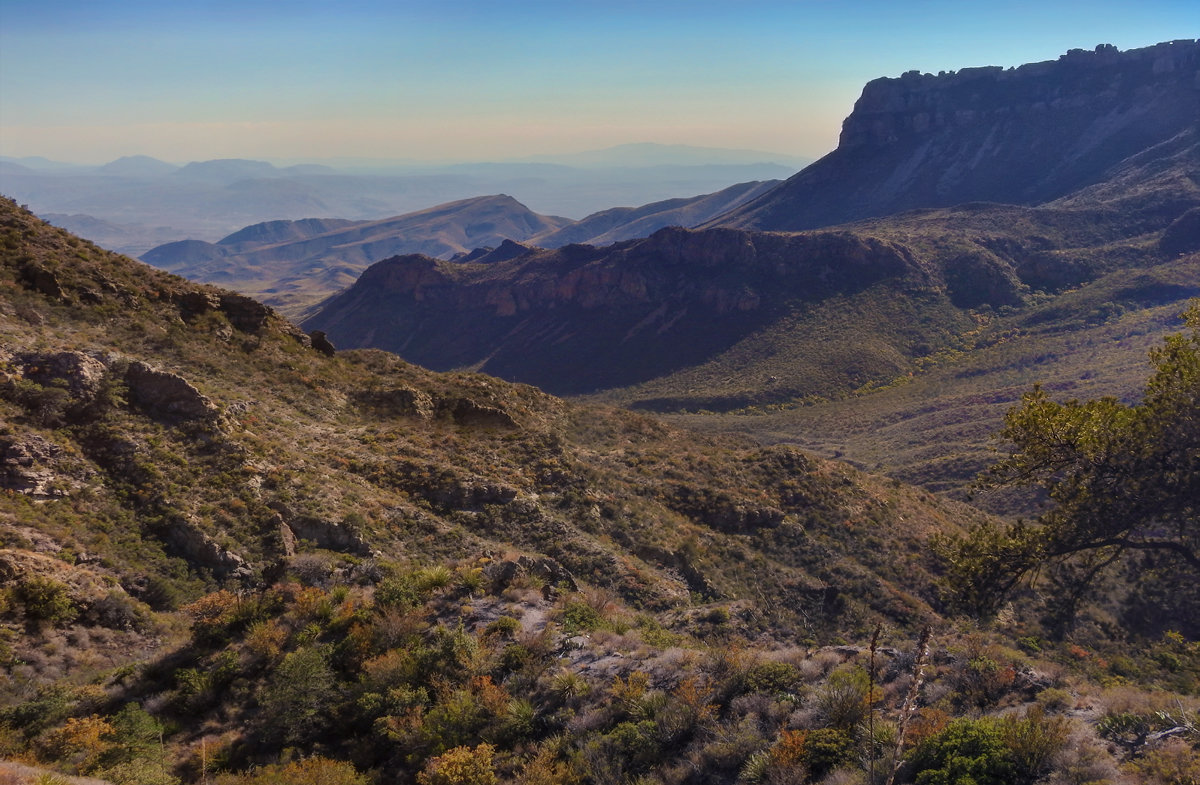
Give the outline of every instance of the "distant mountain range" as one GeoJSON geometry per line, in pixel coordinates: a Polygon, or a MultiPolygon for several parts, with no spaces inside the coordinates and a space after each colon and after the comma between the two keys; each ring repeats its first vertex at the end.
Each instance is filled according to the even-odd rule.
{"type": "Polygon", "coordinates": [[[0,191],[28,205],[38,215],[53,215],[61,226],[114,250],[137,256],[168,240],[196,239],[213,242],[245,226],[270,220],[292,220],[322,216],[354,220],[378,220],[484,194],[508,193],[539,213],[579,218],[616,206],[632,206],[719,191],[736,183],[785,178],[809,161],[776,154],[671,145],[630,145],[543,161],[424,165],[395,162],[329,161],[280,166],[263,161],[236,159],[193,162],[182,167],[144,156],[128,156],[98,167],[71,165],[39,158],[0,158],[0,191]],[[101,224],[105,231],[94,235],[88,232],[101,224]]]}
{"type": "Polygon", "coordinates": [[[579,221],[540,215],[507,195],[476,197],[374,222],[321,219],[267,222],[247,227],[215,243],[193,240],[174,241],[154,248],[140,257],[145,261],[197,281],[220,283],[256,297],[290,315],[299,315],[322,299],[352,284],[357,276],[372,263],[396,254],[419,253],[446,260],[478,251],[470,260],[498,258],[484,253],[507,241],[554,248],[572,243],[604,244],[647,235],[666,226],[696,226],[777,185],[779,181],[741,183],[713,194],[664,201],[638,207],[607,209],[579,221]]]}
{"type": "Polygon", "coordinates": [[[482,246],[495,246],[510,238],[523,239],[563,227],[570,220],[537,215],[509,196],[498,195],[460,201],[385,220],[361,222],[326,219],[269,222],[245,228],[213,244],[189,239],[160,246],[143,255],[143,261],[199,281],[219,282],[287,310],[298,310],[351,284],[371,262],[399,253],[418,253],[447,257],[465,253],[482,246]]]}
{"type": "Polygon", "coordinates": [[[550,163],[576,167],[609,167],[613,166],[636,167],[726,165],[746,165],[770,162],[800,169],[814,159],[764,151],[705,147],[677,144],[631,143],[603,149],[572,154],[540,155],[518,160],[526,162],[550,163]]]}

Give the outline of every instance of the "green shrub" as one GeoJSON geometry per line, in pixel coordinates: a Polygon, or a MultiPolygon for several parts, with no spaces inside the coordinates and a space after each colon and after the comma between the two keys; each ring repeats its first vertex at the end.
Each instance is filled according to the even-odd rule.
{"type": "Polygon", "coordinates": [[[567,603],[563,610],[563,629],[568,634],[576,634],[580,632],[594,631],[600,628],[604,622],[603,618],[597,610],[585,602],[579,600],[575,600],[567,603]]]}
{"type": "Polygon", "coordinates": [[[1034,707],[1022,716],[1009,715],[999,719],[957,720],[924,741],[917,748],[912,759],[917,785],[1024,785],[1035,782],[1049,771],[1052,759],[1065,747],[1069,722],[1063,717],[1047,717],[1040,707],[1034,707]]]}
{"type": "Polygon", "coordinates": [[[802,682],[802,678],[798,669],[789,663],[775,662],[768,662],[754,665],[747,669],[741,676],[741,684],[743,692],[760,692],[773,695],[794,693],[802,682]]]}
{"type": "Polygon", "coordinates": [[[36,576],[19,583],[13,591],[15,600],[23,607],[25,614],[28,618],[53,624],[64,624],[73,620],[78,614],[78,609],[70,598],[67,586],[50,578],[36,576]]]}
{"type": "Polygon", "coordinates": [[[375,587],[374,600],[376,606],[383,608],[393,608],[406,609],[415,607],[420,602],[420,595],[414,581],[410,575],[397,575],[383,580],[375,587]]]}
{"type": "Polygon", "coordinates": [[[366,785],[367,779],[358,773],[351,764],[317,756],[290,763],[265,766],[243,774],[228,773],[220,775],[215,780],[216,785],[366,785]]]}
{"type": "Polygon", "coordinates": [[[278,737],[286,744],[300,744],[309,741],[326,728],[332,719],[334,704],[338,696],[338,688],[325,651],[316,647],[301,649],[288,654],[271,677],[262,695],[263,718],[268,734],[278,737]]]}
{"type": "Polygon", "coordinates": [[[521,626],[520,621],[513,617],[505,615],[498,618],[489,624],[485,629],[485,634],[510,639],[521,630],[521,626]]]}
{"type": "Polygon", "coordinates": [[[827,724],[835,728],[844,729],[852,729],[867,718],[871,699],[871,688],[869,675],[861,668],[835,671],[818,691],[816,705],[818,711],[827,724]]]}
{"type": "Polygon", "coordinates": [[[999,721],[1001,735],[1020,780],[1032,782],[1048,772],[1053,758],[1065,745],[1068,733],[1068,721],[1062,716],[1047,716],[1041,707],[1036,706],[1029,709],[1023,716],[1007,715],[999,721]]]}
{"type": "Polygon", "coordinates": [[[977,720],[962,719],[950,723],[945,729],[923,741],[916,749],[911,759],[916,785],[1015,785],[1017,781],[1015,768],[996,722],[987,719],[977,720]]]}
{"type": "Polygon", "coordinates": [[[813,781],[818,781],[834,769],[851,760],[855,750],[854,740],[847,731],[835,728],[820,728],[808,732],[804,744],[804,760],[813,781]]]}

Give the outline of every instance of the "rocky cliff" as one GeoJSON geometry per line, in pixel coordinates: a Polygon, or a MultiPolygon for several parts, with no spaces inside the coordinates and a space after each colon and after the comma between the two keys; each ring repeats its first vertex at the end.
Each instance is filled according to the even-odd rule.
{"type": "Polygon", "coordinates": [[[917,208],[986,201],[1031,205],[1044,203],[1106,179],[1129,158],[1185,134],[1195,134],[1200,113],[1200,41],[1181,40],[1123,52],[1105,44],[1089,50],[1072,50],[1056,60],[1005,69],[1000,67],[969,68],[932,75],[911,71],[897,78],[881,78],[868,83],[843,127],[838,148],[767,194],[715,220],[712,225],[771,230],[801,230],[917,208]]]}

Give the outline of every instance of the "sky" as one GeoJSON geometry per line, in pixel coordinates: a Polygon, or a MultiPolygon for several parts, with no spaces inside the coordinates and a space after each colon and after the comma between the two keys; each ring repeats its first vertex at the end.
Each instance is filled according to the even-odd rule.
{"type": "Polygon", "coordinates": [[[868,80],[915,70],[933,72],[985,65],[1015,66],[1106,42],[1125,49],[1200,35],[1200,3],[1195,0],[1082,1],[860,0],[602,0],[372,0],[314,1],[214,0],[0,0],[0,155],[96,164],[138,153],[177,163],[231,157],[282,160],[373,158],[425,161],[489,161],[598,149],[624,143],[649,142],[760,150],[815,158],[835,148],[840,125],[868,80]]]}

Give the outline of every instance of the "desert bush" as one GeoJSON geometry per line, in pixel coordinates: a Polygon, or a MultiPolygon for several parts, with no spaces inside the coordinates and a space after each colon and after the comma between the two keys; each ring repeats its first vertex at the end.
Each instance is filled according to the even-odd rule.
{"type": "Polygon", "coordinates": [[[1033,782],[1049,771],[1053,757],[1065,746],[1069,731],[1069,720],[1060,716],[1047,716],[1041,707],[1035,705],[1020,717],[1010,714],[999,720],[999,729],[1010,758],[1021,781],[1033,782]]]}
{"type": "Polygon", "coordinates": [[[110,591],[103,597],[91,603],[88,609],[87,618],[100,625],[113,629],[145,630],[151,625],[151,618],[146,607],[129,596],[125,592],[114,589],[110,591]]]}
{"type": "Polygon", "coordinates": [[[852,669],[835,671],[815,693],[815,706],[819,714],[826,724],[835,728],[846,730],[853,729],[867,718],[872,700],[872,689],[869,676],[860,666],[852,669]]]}
{"type": "Polygon", "coordinates": [[[227,773],[218,775],[214,781],[216,785],[367,785],[367,779],[358,773],[351,764],[322,757],[316,756],[299,761],[283,764],[278,764],[261,767],[245,773],[227,773]]]}
{"type": "Polygon", "coordinates": [[[404,574],[386,578],[376,585],[374,592],[374,601],[377,607],[384,609],[407,609],[415,607],[420,602],[420,595],[412,575],[404,574]]]}
{"type": "Polygon", "coordinates": [[[608,732],[591,738],[583,746],[582,753],[588,767],[590,778],[598,782],[628,782],[636,775],[646,772],[659,759],[662,749],[657,736],[657,724],[650,720],[620,722],[608,732]]]}
{"type": "Polygon", "coordinates": [[[538,748],[537,753],[525,763],[515,778],[516,785],[577,785],[581,778],[578,772],[567,763],[559,759],[555,744],[545,744],[538,748]]]}
{"type": "Polygon", "coordinates": [[[1077,730],[1051,761],[1051,771],[1045,780],[1045,785],[1105,785],[1116,782],[1120,776],[1115,761],[1105,748],[1098,743],[1091,731],[1077,730]]]}
{"type": "Polygon", "coordinates": [[[1134,761],[1129,765],[1130,770],[1142,776],[1148,785],[1200,785],[1200,750],[1179,738],[1170,738],[1159,747],[1148,752],[1141,758],[1134,761]]]}
{"type": "Polygon", "coordinates": [[[227,590],[221,590],[204,596],[189,604],[182,609],[192,620],[193,639],[198,643],[211,645],[223,642],[228,638],[230,627],[236,617],[236,610],[239,603],[238,596],[227,590]]]}
{"type": "Polygon", "coordinates": [[[750,666],[741,676],[741,686],[743,692],[761,692],[773,695],[795,693],[800,687],[802,683],[802,677],[798,669],[790,663],[778,662],[766,662],[750,666]]]}
{"type": "Polygon", "coordinates": [[[333,707],[339,695],[339,690],[325,650],[316,646],[295,651],[286,655],[263,689],[261,699],[262,712],[261,721],[266,735],[287,744],[302,744],[312,739],[330,724],[333,718],[333,707]]]}
{"type": "Polygon", "coordinates": [[[139,758],[154,757],[161,761],[161,742],[165,729],[162,723],[136,703],[130,702],[109,719],[111,730],[109,739],[112,743],[112,747],[104,757],[103,762],[106,769],[116,764],[132,761],[139,758]]]}
{"type": "Polygon", "coordinates": [[[14,600],[22,607],[27,618],[56,625],[66,624],[78,615],[79,609],[71,599],[66,585],[51,578],[40,576],[34,576],[17,584],[12,590],[14,600]]]}
{"type": "Polygon", "coordinates": [[[493,765],[495,749],[492,745],[485,743],[473,748],[465,746],[456,747],[430,760],[417,776],[418,785],[494,785],[498,781],[493,765]]]}
{"type": "Polygon", "coordinates": [[[1051,712],[1061,712],[1071,707],[1075,701],[1074,696],[1068,691],[1064,689],[1055,687],[1050,687],[1039,692],[1036,699],[1038,704],[1045,710],[1051,712]]]}
{"type": "Polygon", "coordinates": [[[808,732],[804,747],[804,761],[810,776],[816,781],[830,772],[852,760],[855,752],[854,739],[847,730],[838,728],[818,728],[808,732]]]}
{"type": "Polygon", "coordinates": [[[175,610],[179,605],[180,593],[177,587],[170,581],[157,575],[151,575],[146,580],[145,586],[139,597],[155,611],[168,611],[175,610]]]}
{"type": "Polygon", "coordinates": [[[81,773],[89,772],[95,769],[102,758],[112,747],[113,727],[109,722],[97,715],[82,718],[74,717],[68,718],[65,724],[46,734],[38,745],[41,755],[47,759],[60,761],[71,764],[81,773]]]}
{"type": "Polygon", "coordinates": [[[114,785],[179,785],[179,778],[171,774],[162,760],[153,760],[146,758],[136,758],[107,766],[96,773],[114,785]]]}
{"type": "Polygon", "coordinates": [[[521,628],[520,621],[514,617],[505,615],[497,618],[486,627],[484,633],[486,635],[494,635],[503,638],[512,639],[521,628]]]}
{"type": "Polygon", "coordinates": [[[253,623],[248,630],[245,637],[245,646],[253,654],[266,660],[272,662],[280,657],[288,636],[288,630],[275,619],[263,619],[253,623]]]}
{"type": "Polygon", "coordinates": [[[968,781],[980,785],[1020,785],[1034,782],[1048,773],[1056,756],[1065,746],[1069,729],[1068,721],[1061,717],[1047,717],[1039,707],[1034,707],[1022,716],[1010,715],[1000,718],[962,719],[952,722],[941,731],[925,739],[915,750],[911,761],[918,785],[959,785],[968,781]]]}
{"type": "Polygon", "coordinates": [[[604,624],[604,620],[599,611],[583,600],[572,600],[565,605],[562,612],[562,623],[564,631],[568,634],[575,634],[597,630],[604,624]]]}
{"type": "Polygon", "coordinates": [[[1009,757],[999,729],[993,721],[961,719],[953,722],[940,732],[924,740],[916,749],[910,761],[917,785],[962,785],[967,782],[976,785],[1013,785],[1017,782],[1015,769],[1009,757]]]}
{"type": "Polygon", "coordinates": [[[956,698],[962,705],[982,708],[994,705],[1011,690],[1016,680],[1016,670],[1013,665],[987,653],[976,653],[965,658],[958,663],[949,680],[953,687],[956,698]]]}

